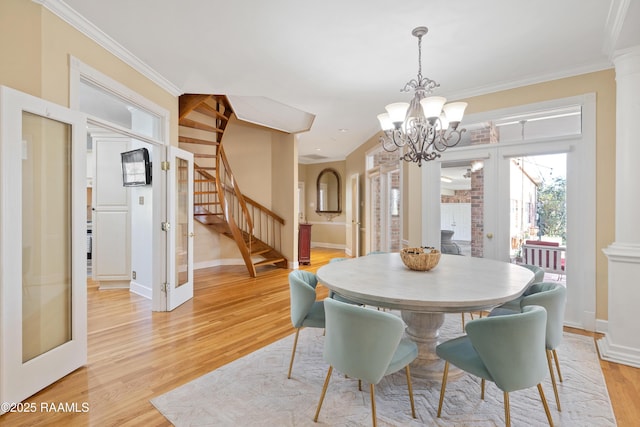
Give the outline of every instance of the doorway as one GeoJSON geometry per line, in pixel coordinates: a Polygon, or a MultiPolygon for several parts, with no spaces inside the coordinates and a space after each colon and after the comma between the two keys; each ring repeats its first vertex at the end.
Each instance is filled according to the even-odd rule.
{"type": "MultiPolygon", "coordinates": [[[[124,284],[129,283],[129,289],[152,300],[153,311],[166,311],[176,306],[176,301],[185,299],[185,290],[191,290],[189,298],[193,295],[192,286],[183,286],[191,282],[182,276],[192,277],[193,257],[187,241],[193,240],[193,216],[186,218],[183,214],[185,188],[193,185],[193,180],[182,182],[183,172],[193,167],[193,158],[183,153],[169,153],[169,112],[80,61],[72,57],[70,83],[71,91],[70,104],[72,108],[87,113],[90,127],[126,145],[128,149],[147,148],[150,155],[151,183],[126,191],[118,207],[104,206],[108,218],[114,218],[113,210],[117,210],[121,227],[100,229],[99,221],[92,224],[92,268],[94,277],[98,269],[104,280],[112,279],[124,284]],[[121,232],[123,227],[129,233],[109,248],[116,246],[130,252],[120,257],[120,262],[110,266],[109,254],[113,250],[107,250],[106,265],[114,268],[109,271],[100,268],[100,236],[112,237],[121,232]],[[170,157],[176,161],[174,168],[179,167],[175,174],[168,173],[171,166],[170,157]],[[168,199],[176,191],[180,192],[177,199],[168,199]],[[179,221],[179,226],[171,227],[172,222],[179,221]],[[169,175],[176,178],[172,182],[169,175]],[[176,260],[176,251],[180,252],[176,260]]],[[[110,158],[111,186],[122,194],[121,160],[118,155],[110,158]]],[[[94,195],[100,192],[100,183],[94,181],[92,191],[94,195]]],[[[94,154],[96,165],[105,159],[94,154]]],[[[119,154],[125,149],[123,145],[113,152],[119,154]]]]}
{"type": "MultiPolygon", "coordinates": [[[[471,255],[510,262],[515,259],[519,248],[528,240],[548,240],[566,248],[564,276],[567,288],[566,325],[588,330],[595,330],[595,197],[593,193],[595,160],[595,98],[592,94],[552,102],[519,107],[518,111],[507,110],[485,113],[482,119],[471,117],[475,122],[511,125],[520,130],[512,140],[503,140],[453,149],[444,154],[442,159],[423,166],[423,198],[427,206],[442,206],[441,187],[444,179],[451,178],[453,168],[469,168],[470,178],[477,174],[482,174],[482,186],[477,186],[471,200],[482,200],[482,209],[471,213],[471,242],[482,250],[471,255]],[[566,185],[566,209],[564,216],[565,231],[540,232],[540,222],[543,206],[538,206],[542,182],[534,175],[548,173],[553,169],[553,176],[558,177],[566,164],[566,173],[562,180],[566,185]],[[534,111],[535,133],[528,139],[522,123],[528,111],[534,111]],[[556,136],[547,134],[554,118],[567,125],[564,133],[556,136]],[[474,172],[471,163],[482,161],[482,168],[474,172]],[[511,194],[517,191],[521,194],[517,198],[511,194]],[[503,117],[510,118],[518,120],[499,120],[503,117]],[[547,120],[547,129],[541,126],[547,120]],[[551,167],[550,159],[556,159],[551,167]],[[474,231],[475,220],[479,221],[474,231]]],[[[423,245],[441,247],[441,231],[445,225],[452,224],[451,217],[445,217],[442,208],[428,211],[423,229],[423,245]]],[[[547,178],[550,185],[554,180],[547,178]]]]}

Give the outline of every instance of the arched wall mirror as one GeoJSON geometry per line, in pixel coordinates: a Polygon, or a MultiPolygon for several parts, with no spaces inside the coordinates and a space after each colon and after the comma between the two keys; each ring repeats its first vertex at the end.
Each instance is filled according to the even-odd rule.
{"type": "Polygon", "coordinates": [[[317,180],[317,198],[316,213],[321,214],[339,214],[342,212],[341,205],[341,185],[340,176],[336,170],[332,168],[326,168],[319,173],[317,180]]]}

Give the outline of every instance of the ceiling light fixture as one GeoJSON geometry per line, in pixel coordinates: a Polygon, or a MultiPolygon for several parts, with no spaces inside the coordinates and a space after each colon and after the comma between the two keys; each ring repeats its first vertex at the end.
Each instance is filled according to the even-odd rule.
{"type": "Polygon", "coordinates": [[[428,27],[417,27],[412,31],[412,35],[418,38],[418,70],[417,79],[411,79],[400,92],[409,92],[413,89],[415,93],[411,103],[401,102],[393,103],[386,106],[387,113],[378,115],[381,127],[384,132],[380,139],[383,147],[386,151],[393,152],[400,148],[407,147],[401,158],[409,162],[417,162],[419,167],[423,161],[429,161],[441,157],[440,153],[458,144],[465,129],[458,129],[458,125],[462,119],[467,103],[463,102],[453,102],[445,105],[446,98],[436,96],[426,97],[440,85],[433,80],[422,76],[421,51],[422,38],[428,31],[428,27]]]}

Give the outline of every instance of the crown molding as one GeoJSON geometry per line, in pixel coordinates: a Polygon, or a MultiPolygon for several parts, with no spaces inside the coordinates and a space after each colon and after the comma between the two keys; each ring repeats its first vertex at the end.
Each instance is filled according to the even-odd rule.
{"type": "Polygon", "coordinates": [[[568,69],[552,73],[525,77],[521,79],[514,80],[494,85],[490,85],[479,87],[473,89],[457,91],[446,94],[447,98],[452,100],[463,99],[523,87],[552,81],[605,70],[614,68],[613,62],[606,60],[568,69]]]}
{"type": "Polygon", "coordinates": [[[45,8],[118,58],[166,91],[176,97],[182,94],[182,90],[160,74],[89,21],[61,0],[32,0],[33,2],[41,5],[45,8]]]}
{"type": "Polygon", "coordinates": [[[603,44],[603,52],[611,56],[616,49],[616,45],[623,27],[625,18],[629,7],[629,0],[612,0],[605,27],[605,38],[603,44]]]}

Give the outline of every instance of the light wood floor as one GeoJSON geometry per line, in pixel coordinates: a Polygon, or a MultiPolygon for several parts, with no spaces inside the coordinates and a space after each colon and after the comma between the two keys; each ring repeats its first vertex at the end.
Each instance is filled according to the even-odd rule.
{"type": "MultiPolygon", "coordinates": [[[[289,317],[289,289],[286,270],[278,269],[267,270],[254,279],[248,278],[244,268],[233,266],[200,270],[196,272],[195,298],[170,313],[152,313],[150,301],[123,290],[98,291],[94,284],[89,284],[88,301],[89,359],[88,364],[28,399],[39,407],[43,403],[77,403],[79,408],[85,401],[90,406],[87,413],[9,413],[0,417],[0,426],[60,425],[71,426],[165,426],[170,425],[149,402],[151,398],[166,392],[285,336],[293,332],[289,317]]],[[[640,418],[640,408],[636,403],[640,394],[640,369],[606,362],[601,363],[619,426],[635,426],[640,418]]],[[[311,265],[302,268],[313,272],[333,257],[344,256],[339,250],[313,249],[311,265]]],[[[321,298],[326,296],[327,290],[322,287],[319,292],[321,298]]]]}

